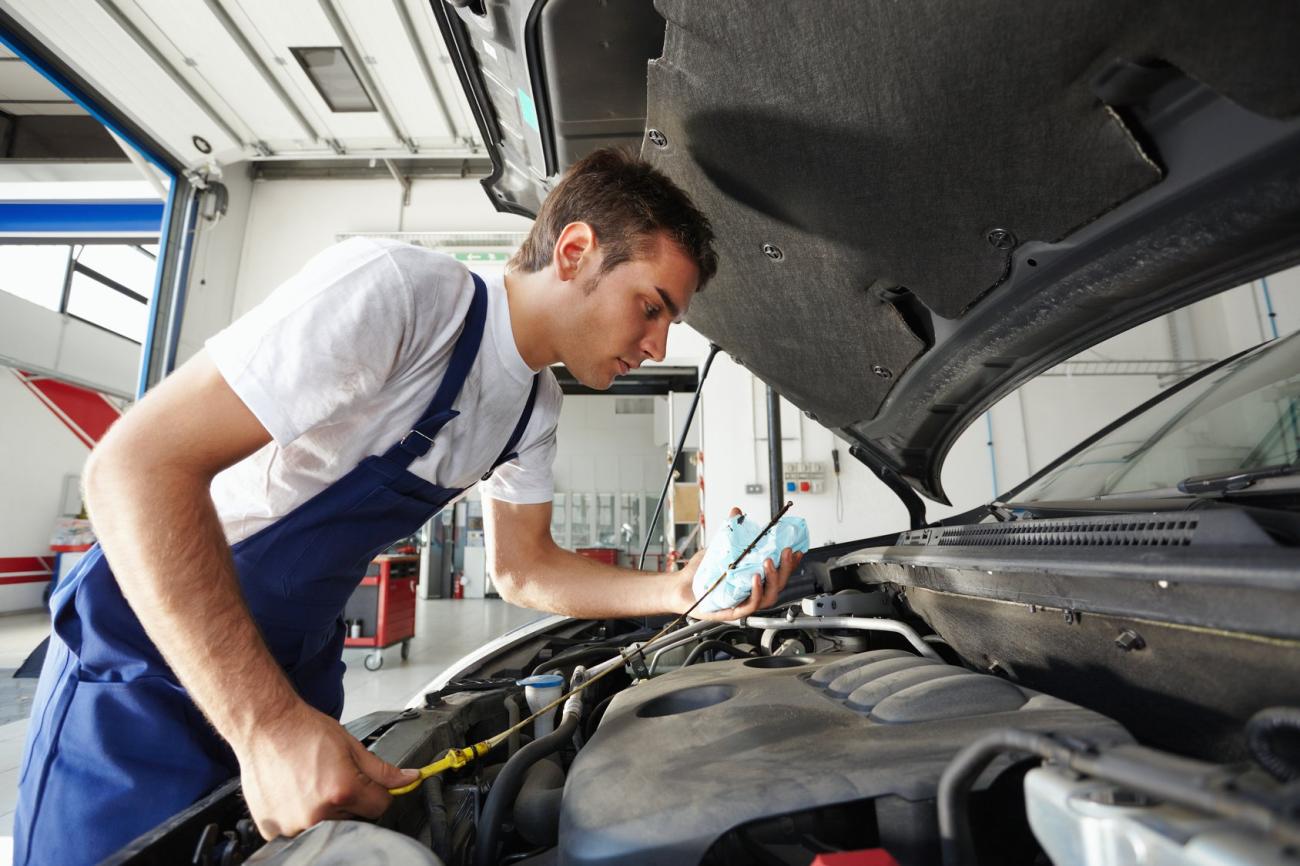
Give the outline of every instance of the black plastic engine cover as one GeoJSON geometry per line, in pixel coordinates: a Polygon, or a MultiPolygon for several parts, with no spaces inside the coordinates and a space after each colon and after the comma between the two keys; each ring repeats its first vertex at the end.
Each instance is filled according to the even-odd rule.
{"type": "MultiPolygon", "coordinates": [[[[769,657],[695,665],[621,692],[612,703],[592,740],[578,753],[565,786],[559,837],[560,864],[696,864],[720,835],[749,821],[831,805],[896,795],[912,802],[934,799],[942,770],[959,749],[990,730],[1007,727],[1077,736],[1101,744],[1131,742],[1123,727],[1099,714],[994,677],[945,665],[898,650],[878,650],[847,657],[769,657]]],[[[984,777],[986,782],[1007,765],[1004,761],[984,777]]]]}

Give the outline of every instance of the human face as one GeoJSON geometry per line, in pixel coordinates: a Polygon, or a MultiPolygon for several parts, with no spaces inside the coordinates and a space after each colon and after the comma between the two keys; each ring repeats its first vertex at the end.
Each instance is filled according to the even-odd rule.
{"type": "Polygon", "coordinates": [[[698,267],[667,235],[656,235],[649,254],[619,265],[603,276],[590,275],[581,282],[581,297],[575,300],[575,316],[562,361],[582,384],[601,391],[609,388],[614,378],[640,366],[646,360],[662,361],[665,355],[668,327],[683,317],[698,284],[698,267]]]}

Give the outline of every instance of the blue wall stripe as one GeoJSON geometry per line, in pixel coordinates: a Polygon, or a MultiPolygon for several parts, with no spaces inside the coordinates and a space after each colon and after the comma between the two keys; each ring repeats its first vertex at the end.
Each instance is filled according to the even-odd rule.
{"type": "Polygon", "coordinates": [[[164,202],[84,201],[43,201],[39,202],[0,202],[0,232],[28,234],[54,233],[91,235],[111,232],[155,235],[160,232],[164,210],[164,202]]]}

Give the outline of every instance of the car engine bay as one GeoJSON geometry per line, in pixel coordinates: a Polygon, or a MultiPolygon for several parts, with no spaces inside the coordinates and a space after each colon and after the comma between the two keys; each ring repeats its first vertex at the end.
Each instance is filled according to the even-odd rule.
{"type": "MultiPolygon", "coordinates": [[[[609,673],[556,710],[550,731],[521,732],[483,758],[424,781],[414,793],[398,797],[378,824],[327,822],[295,839],[261,844],[233,782],[118,854],[116,863],[272,864],[366,862],[484,866],[491,864],[867,863],[942,864],[1295,863],[1300,827],[1295,811],[1300,802],[1300,712],[1282,705],[1232,725],[1237,745],[1216,756],[1168,751],[1078,697],[1026,685],[1014,658],[991,662],[962,656],[926,623],[943,617],[928,597],[925,620],[912,611],[908,598],[922,590],[892,582],[864,583],[863,574],[889,572],[869,555],[817,550],[780,610],[734,623],[692,622],[654,641],[658,622],[557,620],[523,629],[401,713],[373,713],[347,726],[377,755],[399,766],[420,766],[492,736],[531,714],[522,678],[555,673],[570,687],[608,669],[609,673]]],[[[1284,703],[1294,689],[1294,656],[1274,640],[1274,687],[1258,689],[1263,699],[1284,703]]],[[[1199,708],[1189,692],[1182,722],[1189,729],[1226,723],[1199,708]]],[[[1100,617],[1074,609],[1072,625],[1054,609],[1027,603],[1061,630],[1100,617]]],[[[1144,713],[1140,693],[1110,690],[1144,713]]],[[[1004,626],[985,609],[982,627],[992,635],[1004,626]]],[[[1119,659],[1131,656],[1108,633],[1105,639],[1119,659]]],[[[1158,633],[1144,627],[1155,646],[1137,650],[1160,654],[1158,633]]],[[[877,546],[876,558],[905,549],[877,546]]]]}

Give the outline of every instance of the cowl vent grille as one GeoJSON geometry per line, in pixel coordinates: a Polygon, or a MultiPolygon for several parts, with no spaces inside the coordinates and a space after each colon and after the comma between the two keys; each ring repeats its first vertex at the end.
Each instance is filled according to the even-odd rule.
{"type": "Polygon", "coordinates": [[[1030,520],[998,524],[939,527],[907,532],[900,535],[899,544],[904,546],[1027,547],[1063,547],[1070,546],[1093,547],[1179,547],[1191,545],[1199,523],[1197,516],[1143,516],[1030,520]]]}

